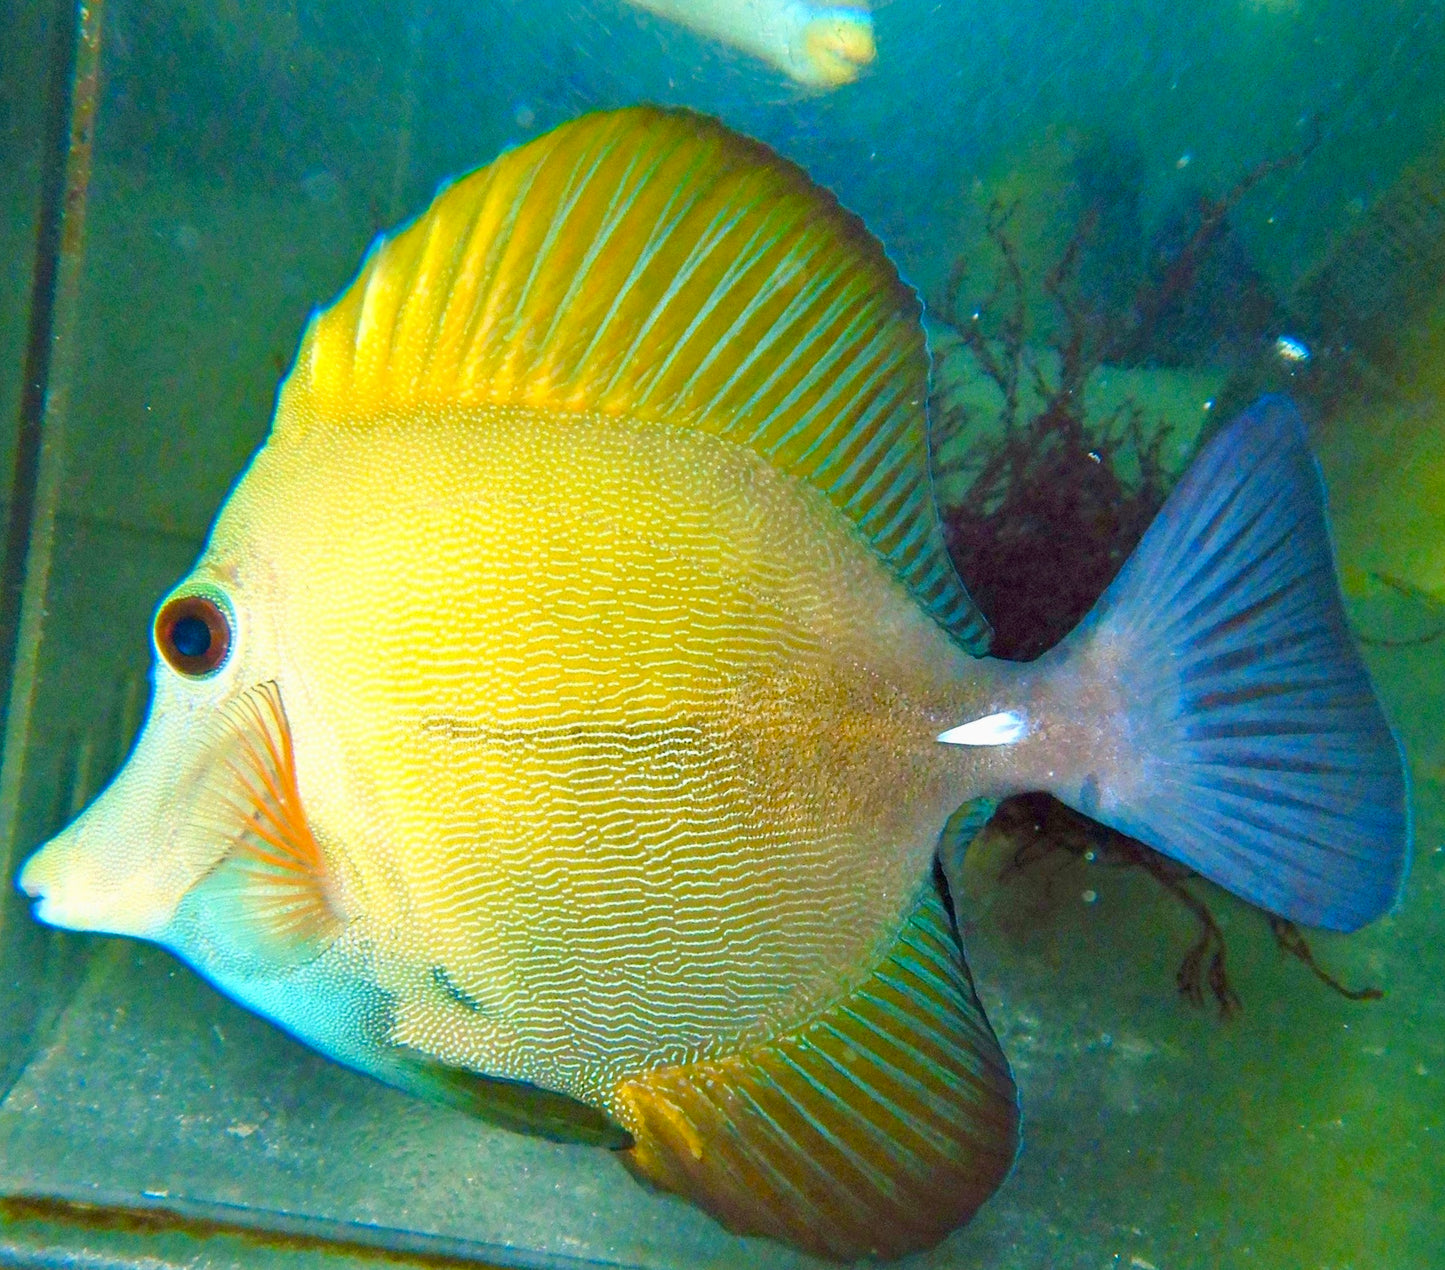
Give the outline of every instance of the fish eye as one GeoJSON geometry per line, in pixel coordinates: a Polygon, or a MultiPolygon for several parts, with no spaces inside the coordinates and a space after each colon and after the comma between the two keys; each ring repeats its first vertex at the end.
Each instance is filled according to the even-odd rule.
{"type": "Polygon", "coordinates": [[[157,649],[168,664],[179,673],[190,678],[202,678],[216,671],[226,660],[232,640],[231,622],[228,613],[216,600],[204,594],[194,593],[173,598],[164,605],[156,618],[154,635],[157,649]]]}

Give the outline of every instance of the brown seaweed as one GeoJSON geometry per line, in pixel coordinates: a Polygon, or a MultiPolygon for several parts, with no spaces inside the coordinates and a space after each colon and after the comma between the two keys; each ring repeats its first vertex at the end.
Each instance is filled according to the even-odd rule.
{"type": "MultiPolygon", "coordinates": [[[[1146,346],[1160,317],[1194,286],[1203,262],[1237,202],[1268,176],[1300,163],[1314,141],[1301,151],[1256,165],[1222,198],[1200,200],[1197,225],[1169,266],[1142,282],[1124,313],[1101,314],[1087,304],[1076,286],[1081,261],[1089,250],[1098,217],[1086,210],[1062,253],[1041,282],[1061,321],[1047,363],[1028,347],[1027,273],[1008,227],[1014,209],[994,203],[984,226],[1000,264],[988,299],[965,310],[961,300],[968,262],[956,261],[937,315],[954,332],[983,376],[996,387],[1001,403],[997,425],[964,447],[949,442],[977,433],[965,407],[947,400],[934,402],[939,482],[965,486],[965,493],[943,509],[948,546],[973,596],[994,626],[993,655],[1029,661],[1066,635],[1090,609],[1143,535],[1178,474],[1167,471],[1161,455],[1171,426],[1164,420],[1149,421],[1134,402],[1096,420],[1086,413],[1084,387],[1100,365],[1132,360],[1146,346]],[[1120,459],[1130,454],[1136,472],[1123,476],[1120,459]],[[1024,418],[1024,401],[1040,402],[1037,411],[1024,418]]],[[[1175,972],[1177,991],[1193,1006],[1212,999],[1222,1020],[1243,1008],[1228,974],[1225,936],[1206,901],[1191,889],[1199,875],[1143,843],[1102,826],[1040,792],[1011,798],[1000,807],[993,822],[1016,846],[1002,876],[1020,877],[1047,859],[1070,855],[1146,872],[1193,916],[1199,930],[1175,972]]],[[[1348,989],[1318,964],[1302,932],[1287,920],[1264,912],[1279,948],[1301,961],[1320,981],[1351,1001],[1381,997],[1379,988],[1348,989]]]]}
{"type": "MultiPolygon", "coordinates": [[[[1065,319],[1052,378],[1026,344],[1026,286],[1017,251],[1007,231],[1009,210],[994,206],[986,227],[1003,263],[991,298],[966,319],[958,314],[957,297],[962,274],[956,271],[942,316],[1000,394],[1003,402],[997,432],[954,452],[939,463],[939,479],[965,478],[968,493],[944,511],[949,549],[972,594],[994,626],[994,655],[1028,661],[1061,639],[1081,619],[1115,575],[1162,504],[1173,479],[1161,462],[1168,426],[1146,428],[1142,411],[1131,405],[1098,421],[1086,418],[1083,389],[1113,340],[1100,334],[1071,287],[1095,220],[1087,214],[1042,285],[1065,319]],[[1003,309],[999,339],[987,339],[981,319],[984,309],[1003,309]],[[1133,452],[1140,472],[1133,482],[1121,477],[1119,459],[1125,449],[1133,452]],[[1031,418],[1019,417],[1026,384],[1043,405],[1031,418]]],[[[939,402],[934,428],[946,455],[950,438],[966,431],[970,422],[958,406],[939,402]]]]}

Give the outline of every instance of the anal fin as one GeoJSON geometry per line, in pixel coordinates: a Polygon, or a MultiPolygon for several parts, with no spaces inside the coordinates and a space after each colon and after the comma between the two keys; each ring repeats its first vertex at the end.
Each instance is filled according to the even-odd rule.
{"type": "Polygon", "coordinates": [[[830,1258],[895,1257],[933,1245],[972,1216],[1008,1174],[1018,1145],[1018,1104],[1008,1064],[982,1011],[942,900],[929,886],[886,959],[861,986],[791,1036],[725,1058],[660,1069],[626,1081],[613,1091],[611,1110],[637,1141],[622,1157],[635,1174],[660,1187],[682,1194],[740,1233],[770,1236],[830,1258]]]}

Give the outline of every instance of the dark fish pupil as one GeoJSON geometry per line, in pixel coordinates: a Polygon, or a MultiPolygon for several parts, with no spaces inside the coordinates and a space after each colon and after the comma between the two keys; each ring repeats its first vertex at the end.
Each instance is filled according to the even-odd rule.
{"type": "Polygon", "coordinates": [[[188,658],[201,657],[209,650],[212,638],[210,630],[206,622],[198,616],[186,615],[176,621],[171,632],[171,641],[178,654],[188,658]]]}
{"type": "Polygon", "coordinates": [[[203,595],[181,595],[168,601],[157,616],[154,630],[155,646],[162,658],[177,672],[188,677],[200,677],[210,674],[225,662],[230,648],[231,632],[227,616],[215,601],[203,595]]]}

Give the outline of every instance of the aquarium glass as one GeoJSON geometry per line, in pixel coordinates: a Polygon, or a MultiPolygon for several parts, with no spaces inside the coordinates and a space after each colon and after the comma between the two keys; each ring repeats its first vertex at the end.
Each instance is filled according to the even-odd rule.
{"type": "MultiPolygon", "coordinates": [[[[791,158],[862,219],[924,301],[932,357],[935,480],[961,571],[1015,657],[1034,656],[1063,633],[1104,585],[1204,436],[1263,391],[1289,391],[1302,406],[1326,481],[1347,612],[1409,765],[1415,834],[1413,863],[1399,906],[1355,935],[1299,931],[1040,802],[1007,807],[947,876],[978,991],[1019,1083],[1024,1145],[1010,1177],[968,1226],[907,1264],[996,1270],[1435,1267],[1445,1256],[1445,370],[1445,8],[1431,0],[1094,1],[873,0],[875,55],[849,84],[809,86],[732,43],[624,0],[89,0],[10,0],[0,8],[0,486],[7,526],[0,609],[5,716],[0,832],[0,1263],[26,1265],[283,1265],[426,1256],[504,1266],[787,1267],[821,1264],[779,1243],[734,1235],[682,1199],[643,1188],[608,1151],[520,1136],[413,1098],[328,1061],[223,996],[156,946],[42,928],[11,883],[24,858],[87,804],[123,762],[147,709],[154,607],[199,554],[213,516],[259,443],[308,316],[349,282],[374,237],[421,213],[440,185],[584,112],[650,101],[711,114],[791,158]],[[980,454],[1063,404],[1072,431],[1031,433],[1042,465],[978,486],[980,454]],[[1078,543],[1082,564],[1000,554],[1002,506],[1078,543]]],[[[754,25],[808,4],[757,4],[754,25]]]]}

